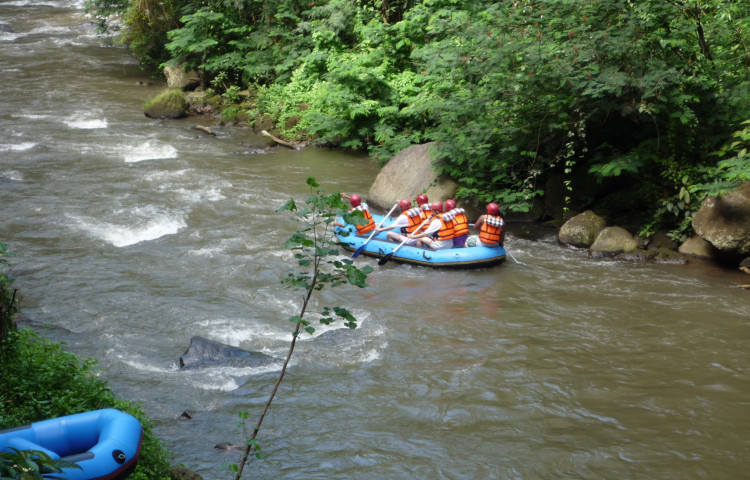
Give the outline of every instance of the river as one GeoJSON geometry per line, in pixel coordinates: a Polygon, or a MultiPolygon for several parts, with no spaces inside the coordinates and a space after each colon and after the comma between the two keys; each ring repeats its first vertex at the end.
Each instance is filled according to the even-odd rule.
{"type": "MultiPolygon", "coordinates": [[[[527,226],[511,224],[506,246],[515,258],[498,267],[473,271],[439,271],[358,257],[357,263],[374,267],[366,290],[345,287],[322,292],[317,303],[348,306],[361,324],[354,332],[335,325],[303,338],[258,438],[268,458],[248,464],[245,479],[550,479],[554,478],[623,479],[747,478],[750,464],[750,297],[739,287],[744,274],[697,261],[684,265],[625,264],[591,259],[584,253],[559,247],[553,230],[527,236],[527,226]],[[339,335],[319,337],[330,329],[339,335]]],[[[208,479],[232,477],[222,467],[238,461],[237,454],[213,448],[220,442],[242,443],[238,412],[247,411],[254,424],[279,372],[274,368],[217,368],[179,370],[179,359],[195,335],[281,358],[291,338],[288,317],[299,312],[300,296],[279,283],[295,259],[282,245],[297,226],[277,210],[290,196],[301,200],[308,192],[304,179],[313,175],[327,191],[367,192],[378,171],[363,155],[316,148],[253,150],[253,131],[232,126],[218,127],[214,138],[192,128],[212,119],[155,120],[144,117],[141,105],[164,87],[141,71],[122,45],[96,36],[79,0],[1,0],[0,20],[14,31],[0,33],[0,239],[14,253],[12,274],[23,297],[23,314],[35,322],[51,325],[44,334],[67,343],[71,352],[98,360],[102,377],[119,397],[139,402],[154,421],[156,433],[180,462],[208,479]],[[179,419],[186,409],[194,419],[179,419]]]]}

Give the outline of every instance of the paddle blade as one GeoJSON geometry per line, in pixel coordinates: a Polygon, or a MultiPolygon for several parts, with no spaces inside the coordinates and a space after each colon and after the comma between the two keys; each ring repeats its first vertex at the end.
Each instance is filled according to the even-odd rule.
{"type": "Polygon", "coordinates": [[[352,258],[357,258],[363,251],[365,247],[365,245],[363,245],[357,249],[352,255],[352,258]]]}
{"type": "Polygon", "coordinates": [[[387,263],[389,261],[393,254],[393,252],[389,253],[378,261],[378,265],[382,266],[383,265],[387,263]]]}

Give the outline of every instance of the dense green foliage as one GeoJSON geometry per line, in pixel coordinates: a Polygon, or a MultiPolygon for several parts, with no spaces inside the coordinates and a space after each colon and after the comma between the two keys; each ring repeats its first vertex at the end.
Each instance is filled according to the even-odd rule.
{"type": "MultiPolygon", "coordinates": [[[[585,183],[614,177],[655,214],[652,225],[683,223],[698,206],[689,191],[709,191],[718,174],[740,168],[745,173],[729,173],[738,178],[748,173],[747,166],[726,163],[719,170],[711,153],[720,150],[750,111],[750,3],[733,0],[647,1],[623,0],[526,0],[497,2],[478,0],[414,0],[401,3],[360,0],[210,0],[204,1],[172,0],[172,12],[180,12],[179,27],[167,32],[167,41],[145,55],[139,50],[146,42],[142,37],[133,52],[146,64],[158,53],[164,61],[182,63],[201,69],[208,83],[220,77],[224,86],[253,87],[258,96],[245,106],[249,115],[271,114],[284,135],[314,135],[321,143],[366,150],[382,162],[410,144],[434,141],[441,170],[459,182],[458,196],[480,202],[500,201],[506,210],[525,211],[552,177],[574,194],[585,183]]],[[[147,0],[128,1],[126,19],[134,16],[147,0]]],[[[576,208],[585,208],[587,199],[578,196],[576,208]]],[[[132,42],[140,35],[135,31],[128,32],[132,42]]],[[[107,0],[92,0],[94,5],[107,5],[107,0]]]]}
{"type": "Polygon", "coordinates": [[[169,455],[152,432],[152,423],[139,407],[128,402],[117,399],[105,384],[96,378],[95,361],[89,359],[81,361],[77,357],[63,349],[63,345],[40,337],[29,329],[10,330],[7,338],[0,345],[0,363],[2,370],[0,377],[0,429],[11,428],[51,418],[104,408],[116,408],[131,414],[139,420],[144,430],[143,442],[138,466],[130,478],[134,480],[160,480],[169,477],[169,455]]]}

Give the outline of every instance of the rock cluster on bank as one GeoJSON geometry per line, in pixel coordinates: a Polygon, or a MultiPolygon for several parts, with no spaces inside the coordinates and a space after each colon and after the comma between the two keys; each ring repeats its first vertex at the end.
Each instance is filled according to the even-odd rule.
{"type": "Polygon", "coordinates": [[[575,216],[564,223],[558,234],[558,240],[560,244],[576,248],[588,249],[591,256],[636,261],[650,261],[673,263],[686,263],[689,257],[707,258],[741,266],[750,263],[750,181],[722,197],[708,197],[701,206],[695,216],[692,223],[696,235],[689,238],[679,246],[662,233],[649,239],[645,239],[634,236],[624,228],[617,226],[607,226],[605,219],[590,210],[575,216]]]}
{"type": "Polygon", "coordinates": [[[590,256],[597,258],[610,258],[629,261],[653,261],[661,263],[687,263],[688,259],[686,255],[676,251],[675,244],[662,234],[655,236],[651,239],[644,239],[633,235],[623,227],[617,226],[607,226],[606,220],[592,211],[588,210],[571,218],[563,224],[558,233],[558,242],[563,245],[579,249],[588,249],[590,256]]]}

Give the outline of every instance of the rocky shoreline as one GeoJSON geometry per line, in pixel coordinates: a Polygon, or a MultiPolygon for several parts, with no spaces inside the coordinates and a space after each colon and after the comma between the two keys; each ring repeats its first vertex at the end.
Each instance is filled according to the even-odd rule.
{"type": "MultiPolygon", "coordinates": [[[[622,226],[607,224],[606,215],[596,213],[596,207],[574,215],[548,205],[541,208],[554,224],[559,225],[558,242],[565,247],[586,250],[591,257],[631,262],[650,262],[676,264],[685,264],[695,258],[714,262],[750,273],[750,181],[722,197],[708,197],[700,207],[691,224],[696,234],[679,245],[664,232],[657,232],[648,238],[641,237],[622,226]]],[[[424,192],[431,200],[443,201],[454,197],[458,186],[453,180],[437,176],[432,164],[431,143],[409,147],[395,155],[380,171],[367,195],[367,202],[372,206],[386,210],[401,198],[413,198],[424,192]]],[[[266,137],[267,146],[281,146],[287,148],[299,148],[303,146],[274,137],[273,122],[260,119],[251,126],[255,132],[266,137]]],[[[176,68],[166,72],[169,87],[192,91],[196,85],[196,74],[176,68]]],[[[186,113],[192,116],[210,116],[220,123],[220,119],[206,102],[201,92],[190,92],[187,96],[189,106],[186,113]]],[[[459,201],[459,206],[466,210],[469,218],[476,218],[483,213],[482,208],[459,201]]],[[[517,221],[538,222],[542,214],[521,216],[508,215],[506,219],[510,224],[517,221]]],[[[194,127],[209,135],[215,135],[212,127],[199,125],[194,127]]],[[[555,205],[559,203],[546,197],[543,203],[555,205]]]]}

